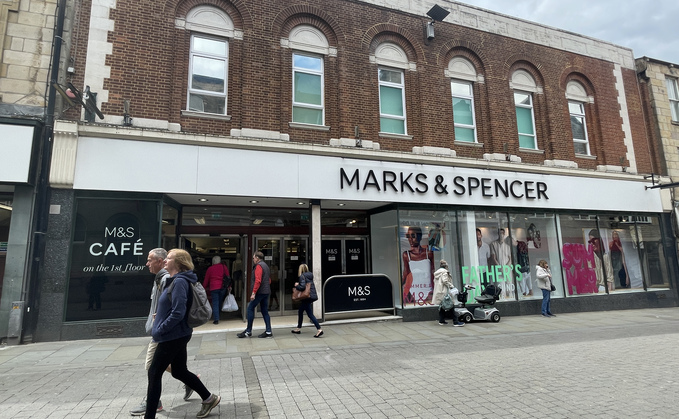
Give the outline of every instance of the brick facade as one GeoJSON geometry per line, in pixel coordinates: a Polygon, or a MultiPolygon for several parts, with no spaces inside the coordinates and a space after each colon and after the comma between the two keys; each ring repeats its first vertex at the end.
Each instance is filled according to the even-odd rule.
{"type": "MultiPolygon", "coordinates": [[[[583,53],[570,53],[573,35],[521,21],[513,23],[525,28],[527,41],[517,38],[513,29],[506,35],[478,28],[492,13],[450,2],[451,19],[474,15],[479,19],[473,28],[445,22],[437,23],[435,40],[425,40],[424,26],[428,19],[399,3],[392,10],[377,2],[325,1],[321,10],[315,1],[302,1],[293,5],[280,1],[172,1],[164,3],[125,0],[116,2],[106,18],[111,23],[106,42],[111,51],[102,63],[82,55],[86,48],[77,51],[75,85],[102,86],[100,107],[111,123],[121,116],[125,98],[131,101],[132,116],[139,121],[154,120],[178,125],[182,132],[229,137],[231,130],[254,129],[286,133],[293,143],[328,145],[333,138],[354,138],[354,127],[359,126],[362,139],[376,141],[384,151],[411,152],[414,147],[440,147],[454,150],[457,157],[479,159],[485,154],[506,153],[520,157],[524,163],[541,164],[546,160],[571,161],[584,170],[615,166],[641,173],[658,172],[644,128],[639,90],[625,50],[617,46],[619,62],[603,59],[593,52],[612,51],[612,46],[582,37],[583,53]],[[243,35],[241,39],[229,39],[228,98],[227,110],[230,120],[185,115],[189,64],[190,32],[176,25],[193,6],[211,3],[226,12],[243,35]],[[289,126],[292,117],[291,49],[282,47],[281,40],[288,37],[291,29],[300,24],[310,24],[322,32],[338,55],[324,57],[326,131],[289,126]],[[408,139],[380,136],[377,66],[370,58],[378,44],[386,41],[398,44],[416,67],[416,71],[405,71],[405,83],[408,139]],[[473,84],[479,146],[455,142],[451,106],[450,78],[443,76],[450,59],[458,55],[468,58],[485,81],[473,84]],[[538,152],[520,150],[510,78],[516,69],[528,70],[542,91],[534,95],[538,152]],[[592,156],[574,155],[565,85],[572,80],[580,81],[594,101],[586,106],[587,128],[592,156]],[[563,37],[562,48],[558,48],[540,32],[563,37]],[[622,82],[616,86],[615,67],[621,68],[622,82]],[[621,116],[621,97],[627,109],[621,116]],[[625,125],[632,127],[626,139],[625,125]]],[[[93,41],[92,30],[87,21],[93,4],[88,0],[83,1],[76,41],[81,46],[93,41]]],[[[507,17],[494,16],[499,21],[507,17]]]]}

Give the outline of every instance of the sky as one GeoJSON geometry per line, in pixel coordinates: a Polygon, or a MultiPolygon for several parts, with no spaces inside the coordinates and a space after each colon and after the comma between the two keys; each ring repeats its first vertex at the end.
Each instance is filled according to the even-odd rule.
{"type": "Polygon", "coordinates": [[[560,29],[594,38],[632,49],[635,59],[644,56],[672,63],[679,64],[679,0],[673,0],[532,0],[455,0],[460,2],[560,29]]]}

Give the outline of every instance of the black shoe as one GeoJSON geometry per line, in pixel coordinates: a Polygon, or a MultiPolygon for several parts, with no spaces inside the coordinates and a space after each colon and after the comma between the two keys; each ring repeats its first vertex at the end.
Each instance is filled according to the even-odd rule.
{"type": "Polygon", "coordinates": [[[449,323],[446,321],[439,321],[438,324],[441,325],[446,325],[449,323]]]}
{"type": "Polygon", "coordinates": [[[295,330],[291,330],[291,333],[296,334],[301,334],[301,330],[297,329],[295,330]]]}
{"type": "Polygon", "coordinates": [[[320,331],[315,335],[314,334],[314,338],[319,338],[325,333],[322,330],[320,331]]]}
{"type": "Polygon", "coordinates": [[[548,314],[544,313],[542,313],[542,316],[546,317],[550,317],[548,314]]]}
{"type": "Polygon", "coordinates": [[[238,334],[237,335],[238,338],[243,338],[250,337],[252,336],[250,332],[246,331],[245,331],[238,334]]]}
{"type": "Polygon", "coordinates": [[[551,313],[546,313],[551,317],[555,317],[557,316],[551,313]]]}
{"type": "Polygon", "coordinates": [[[215,324],[215,325],[220,323],[218,322],[220,321],[215,320],[214,322],[213,320],[213,324],[215,324]]]}
{"type": "Polygon", "coordinates": [[[270,332],[265,332],[257,336],[260,338],[272,338],[273,336],[274,335],[270,332]]]}

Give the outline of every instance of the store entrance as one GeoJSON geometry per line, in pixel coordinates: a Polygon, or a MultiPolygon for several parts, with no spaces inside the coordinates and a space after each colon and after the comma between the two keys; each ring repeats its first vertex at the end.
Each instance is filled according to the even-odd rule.
{"type": "Polygon", "coordinates": [[[264,260],[270,269],[271,287],[272,291],[269,301],[269,313],[273,316],[290,315],[296,313],[297,303],[292,303],[292,288],[298,278],[298,271],[300,264],[307,263],[307,237],[288,237],[254,236],[254,247],[264,254],[264,260]]]}
{"type": "Polygon", "coordinates": [[[214,256],[219,256],[222,262],[228,267],[232,280],[232,292],[239,306],[239,310],[234,312],[220,312],[220,319],[245,319],[245,310],[247,303],[245,299],[245,270],[248,264],[243,255],[247,254],[247,236],[231,235],[210,236],[202,235],[182,235],[181,240],[182,247],[190,253],[193,259],[198,280],[202,283],[204,279],[207,268],[211,266],[214,256]]]}

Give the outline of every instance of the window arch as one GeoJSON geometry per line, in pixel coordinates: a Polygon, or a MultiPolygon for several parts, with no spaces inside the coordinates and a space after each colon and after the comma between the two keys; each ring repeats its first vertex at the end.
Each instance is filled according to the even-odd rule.
{"type": "Polygon", "coordinates": [[[193,8],[187,13],[184,27],[191,32],[189,59],[189,75],[186,108],[189,112],[223,115],[227,115],[229,51],[229,38],[237,38],[242,39],[242,32],[235,29],[233,21],[227,13],[213,6],[202,5],[193,8]]]}

